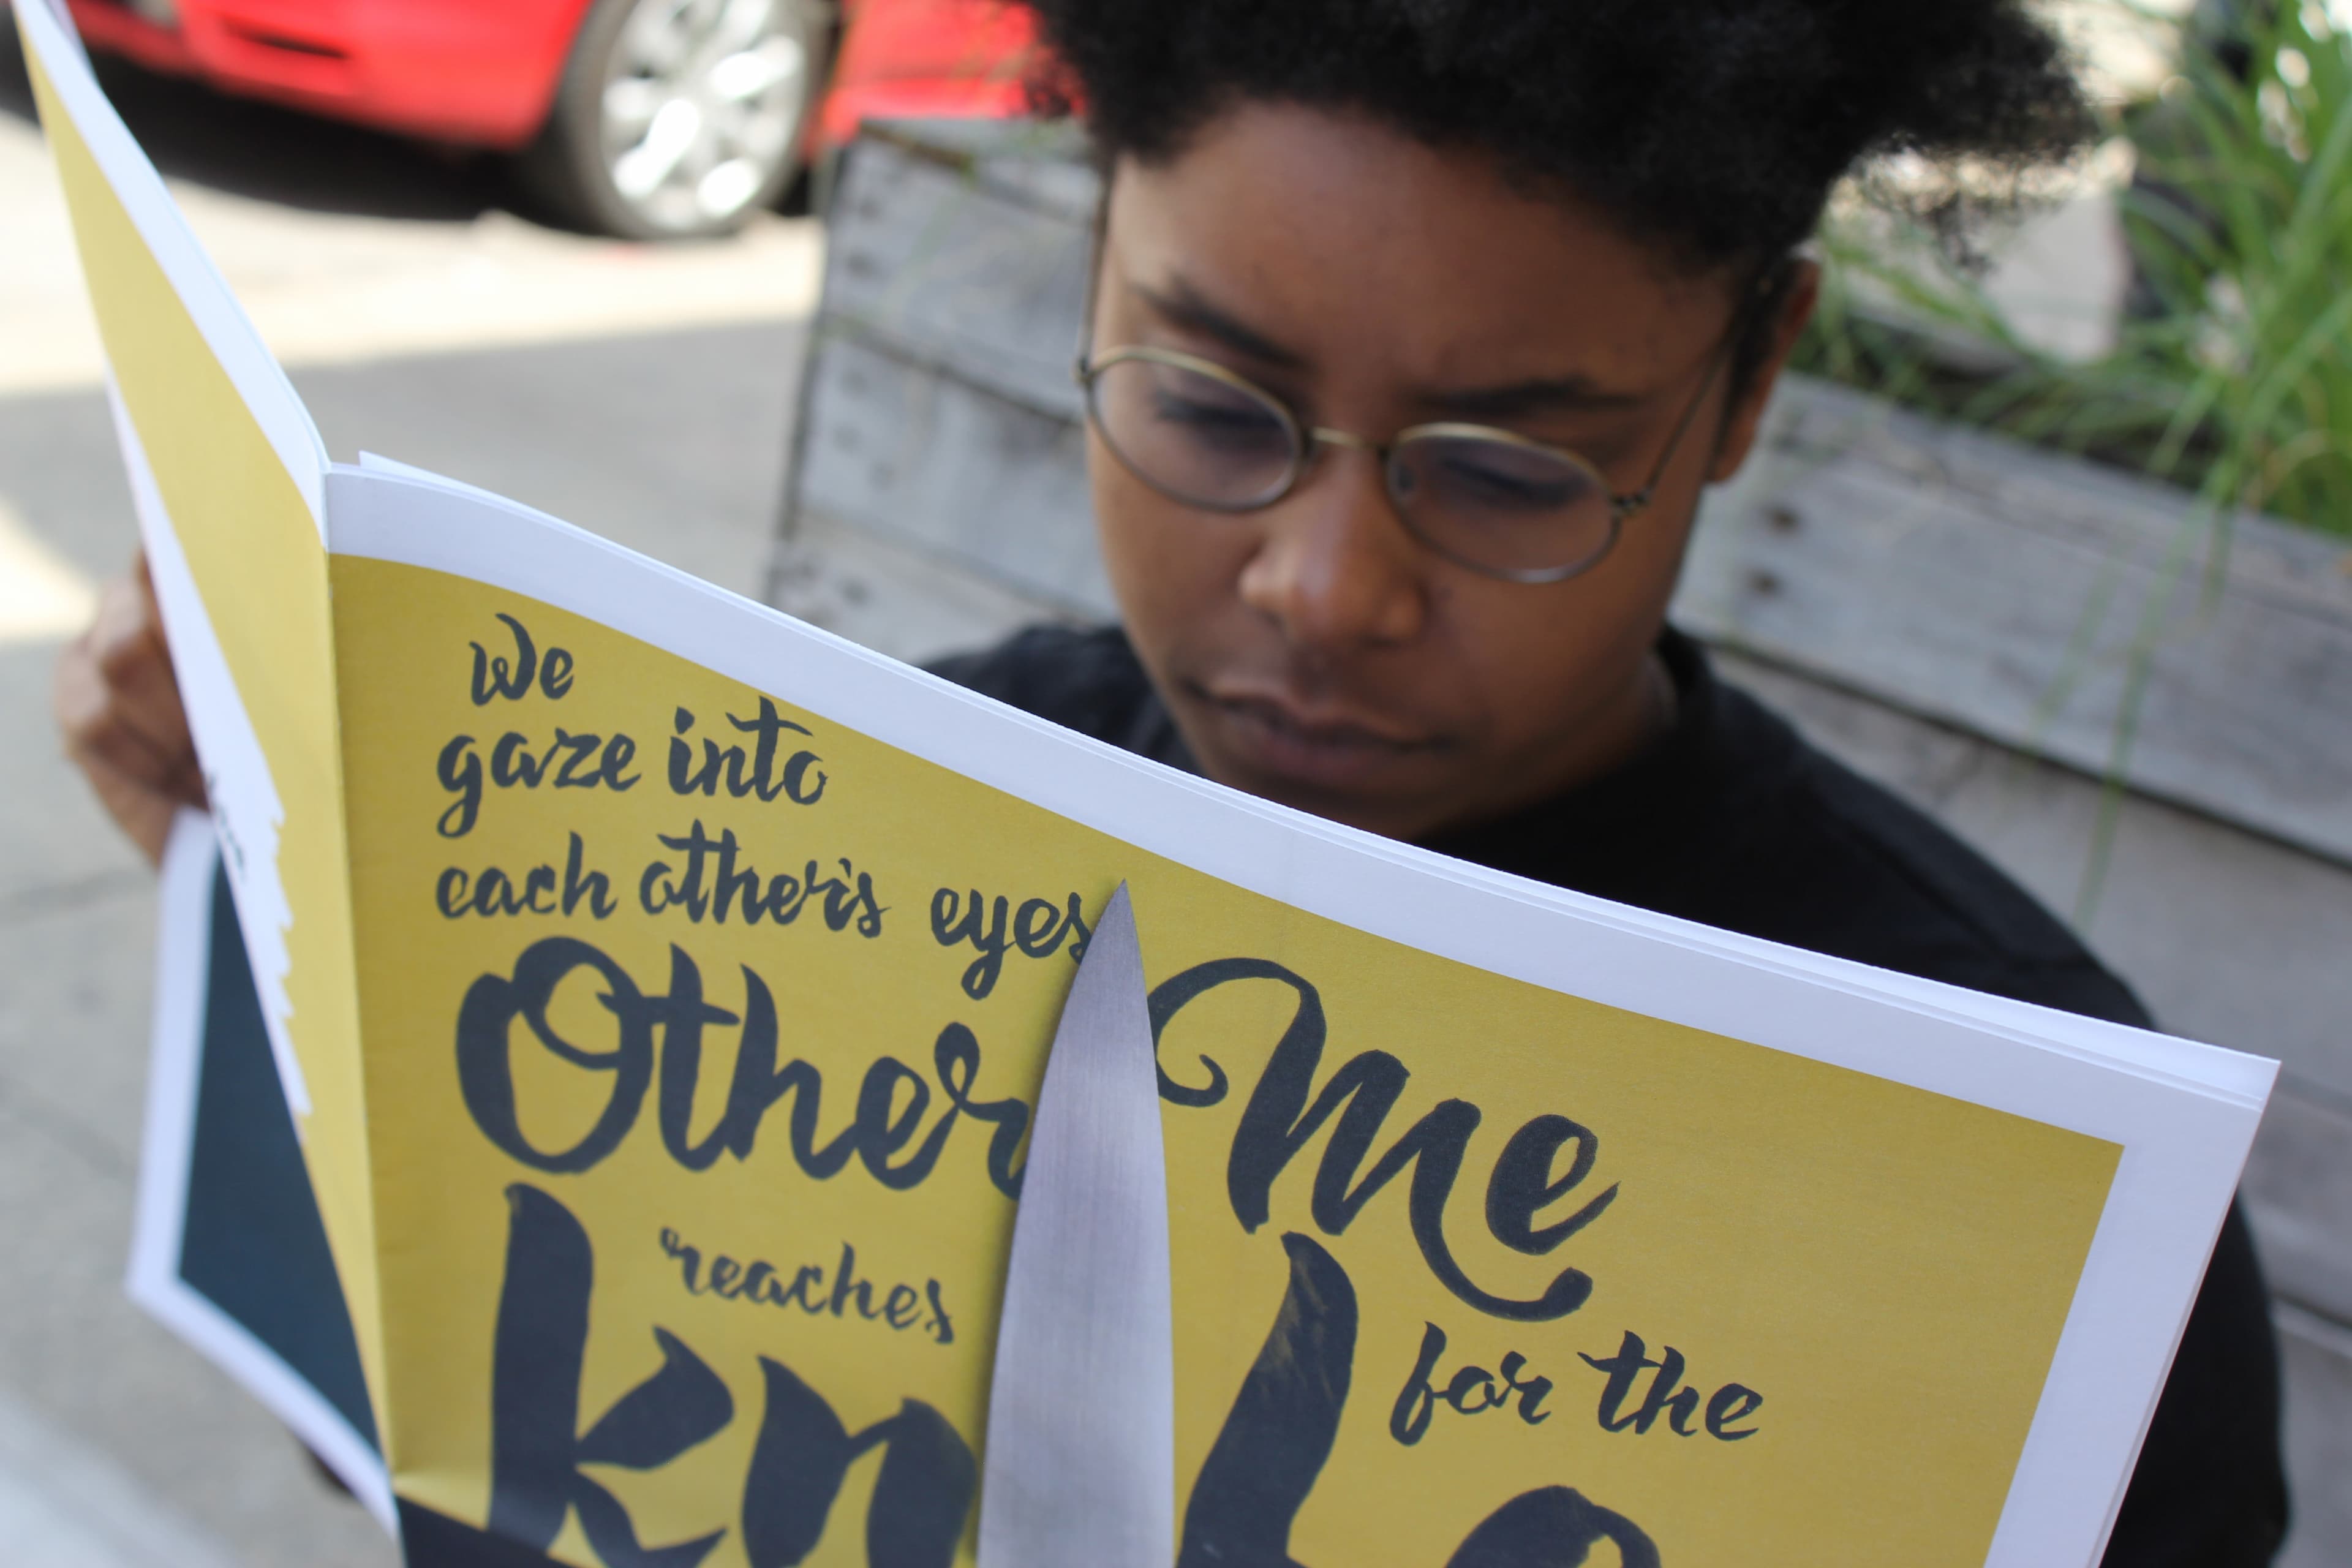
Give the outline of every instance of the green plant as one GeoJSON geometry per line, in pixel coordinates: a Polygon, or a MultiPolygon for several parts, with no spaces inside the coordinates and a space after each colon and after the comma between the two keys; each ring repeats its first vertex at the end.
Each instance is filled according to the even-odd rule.
{"type": "MultiPolygon", "coordinates": [[[[2114,128],[2134,153],[2135,179],[2116,198],[2136,274],[2129,308],[2108,353],[2074,363],[2035,346],[1985,289],[1981,268],[1933,223],[1903,219],[1886,204],[1844,203],[1823,230],[1823,301],[1797,364],[1937,414],[2146,473],[2193,493],[2157,583],[2134,615],[2105,776],[2105,797],[2077,892],[2076,921],[2087,925],[2099,905],[2139,717],[2159,647],[2183,629],[2176,591],[2202,563],[2208,595],[2219,589],[2234,519],[2263,511],[2331,534],[2352,535],[2352,8],[2308,0],[2246,0],[2203,8],[2184,26],[2117,0],[2144,22],[2179,26],[2178,72],[2155,99],[2117,110],[2114,128]]],[[[2112,580],[2094,596],[2043,705],[2053,714],[2069,699],[2114,605],[2112,580]]]]}
{"type": "Polygon", "coordinates": [[[1927,226],[1889,218],[1882,209],[1850,207],[1826,228],[1824,303],[1799,364],[1946,416],[2136,469],[2190,489],[2218,524],[2243,508],[2352,535],[2352,38],[2316,0],[2247,0],[2230,26],[2182,26],[2178,73],[2157,98],[2119,111],[2116,130],[2133,145],[2137,176],[2117,198],[2138,279],[2113,350],[2086,363],[2068,363],[2033,346],[1984,289],[1979,269],[1942,248],[1927,226]]]}

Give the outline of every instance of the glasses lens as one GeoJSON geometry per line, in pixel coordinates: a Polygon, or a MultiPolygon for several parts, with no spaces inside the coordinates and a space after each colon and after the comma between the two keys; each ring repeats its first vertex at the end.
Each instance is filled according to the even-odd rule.
{"type": "Polygon", "coordinates": [[[1099,366],[1090,384],[1091,406],[1097,428],[1117,457],[1147,483],[1183,501],[1222,510],[1264,502],[1282,489],[1297,463],[1299,447],[1296,426],[1282,408],[1264,395],[1194,368],[1154,359],[1127,358],[1099,366]]]}
{"type": "Polygon", "coordinates": [[[1389,483],[1398,510],[1431,546],[1467,565],[1508,573],[1564,573],[1591,563],[1608,549],[1613,529],[1610,493],[1601,477],[1585,462],[1565,453],[1477,436],[1433,435],[1412,438],[1398,445],[1391,459],[1389,483]]]}

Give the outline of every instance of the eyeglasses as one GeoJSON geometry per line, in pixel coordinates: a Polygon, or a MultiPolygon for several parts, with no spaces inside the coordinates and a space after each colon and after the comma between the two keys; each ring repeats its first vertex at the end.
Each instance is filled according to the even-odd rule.
{"type": "Polygon", "coordinates": [[[1269,507],[1297,489],[1323,447],[1367,450],[1382,464],[1387,493],[1401,521],[1423,546],[1450,562],[1488,576],[1528,584],[1559,582],[1594,567],[1613,546],[1626,521],[1646,508],[1739,335],[1736,327],[1709,363],[1707,373],[1642,487],[1617,494],[1594,465],[1576,453],[1502,429],[1456,422],[1410,426],[1384,443],[1302,421],[1284,402],[1222,364],[1181,352],[1137,345],[1081,356],[1075,368],[1092,424],[1112,454],[1142,483],[1180,504],[1235,514],[1269,507]]]}

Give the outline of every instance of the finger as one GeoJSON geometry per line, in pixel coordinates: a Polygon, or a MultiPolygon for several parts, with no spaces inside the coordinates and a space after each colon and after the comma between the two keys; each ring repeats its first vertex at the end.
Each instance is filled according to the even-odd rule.
{"type": "Polygon", "coordinates": [[[145,740],[158,754],[177,763],[193,762],[193,752],[181,694],[151,585],[143,569],[109,582],[102,590],[97,614],[89,636],[90,649],[104,679],[114,694],[113,704],[120,721],[145,740]]]}
{"type": "Polygon", "coordinates": [[[134,555],[131,576],[136,583],[148,640],[159,660],[152,668],[156,703],[155,721],[149,732],[157,743],[176,754],[183,777],[182,797],[200,809],[207,808],[200,760],[196,754],[187,717],[185,700],[168,643],[147,557],[142,547],[134,555]]]}
{"type": "Polygon", "coordinates": [[[145,790],[192,804],[201,804],[201,777],[191,754],[167,755],[136,730],[124,723],[113,690],[100,675],[98,661],[84,643],[69,645],[59,657],[52,681],[53,710],[69,757],[95,778],[93,764],[102,764],[110,773],[145,790]]]}
{"type": "Polygon", "coordinates": [[[100,757],[77,758],[102,807],[150,863],[159,865],[177,811],[184,803],[148,788],[136,780],[117,771],[100,757]]]}

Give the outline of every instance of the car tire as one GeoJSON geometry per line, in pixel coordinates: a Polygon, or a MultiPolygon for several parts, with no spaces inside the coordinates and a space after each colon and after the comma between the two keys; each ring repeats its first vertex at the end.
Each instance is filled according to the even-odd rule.
{"type": "Polygon", "coordinates": [[[818,0],[594,0],[574,38],[549,117],[539,137],[514,160],[527,195],[557,221],[592,232],[644,241],[699,237],[731,233],[775,201],[797,174],[805,132],[820,97],[825,23],[818,0]]]}

